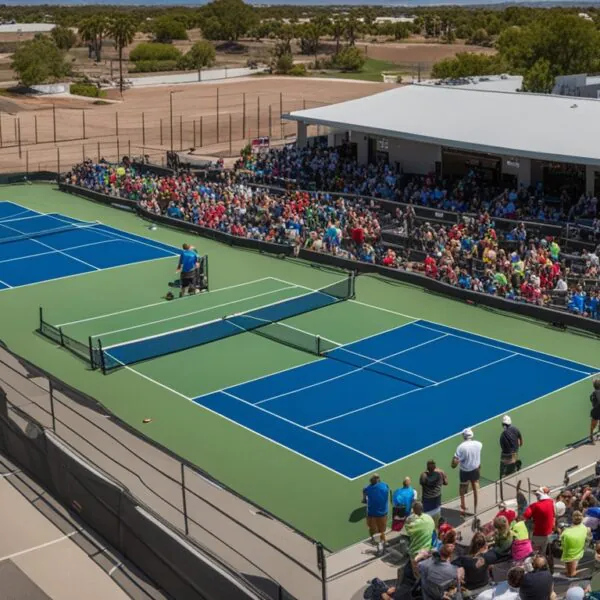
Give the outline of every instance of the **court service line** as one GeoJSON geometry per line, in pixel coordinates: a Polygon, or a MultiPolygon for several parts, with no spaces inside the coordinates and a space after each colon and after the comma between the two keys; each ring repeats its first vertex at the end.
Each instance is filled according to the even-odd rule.
{"type": "MultiPolygon", "coordinates": [[[[589,372],[576,369],[557,363],[519,352],[515,352],[521,356],[530,359],[549,364],[553,366],[573,371],[582,374],[589,375],[589,372]]],[[[456,338],[475,343],[503,351],[514,351],[512,350],[508,350],[499,346],[473,339],[453,333],[447,334],[456,338]]],[[[442,333],[442,331],[417,323],[414,326],[421,328],[440,333],[442,333]]]]}
{"type": "MultiPolygon", "coordinates": [[[[113,312],[77,320],[56,325],[56,327],[65,327],[67,326],[109,317],[145,309],[160,305],[164,305],[166,301],[162,300],[162,301],[113,312]]],[[[272,279],[271,277],[266,277],[247,282],[215,289],[202,295],[205,297],[223,291],[272,279]]],[[[197,295],[189,295],[177,300],[187,300],[191,298],[197,298],[197,295]]],[[[172,257],[164,257],[169,259],[172,257]]]]}
{"type": "Polygon", "coordinates": [[[330,437],[320,432],[311,430],[307,427],[299,424],[291,420],[249,402],[226,391],[220,392],[234,399],[277,418],[294,426],[319,436],[345,448],[351,451],[361,455],[383,466],[385,463],[378,459],[340,441],[330,437]]]}
{"type": "MultiPolygon", "coordinates": [[[[308,365],[323,361],[328,359],[324,356],[320,356],[314,360],[296,365],[291,367],[287,367],[283,369],[247,380],[237,384],[230,385],[224,388],[203,394],[195,398],[198,399],[224,390],[228,390],[244,386],[244,385],[302,368],[308,365]]],[[[358,343],[385,333],[411,325],[414,322],[408,322],[406,323],[382,332],[375,333],[355,341],[344,344],[339,344],[339,348],[344,348],[347,346],[358,343]]],[[[285,326],[307,333],[309,333],[288,325],[285,326]]],[[[336,342],[327,338],[321,338],[336,344],[336,342]]],[[[279,281],[283,283],[282,281],[276,278],[272,278],[279,281]]],[[[305,286],[297,286],[302,288],[305,286]]]]}
{"type": "MultiPolygon", "coordinates": [[[[354,299],[349,299],[348,302],[360,305],[383,312],[403,317],[417,321],[424,321],[459,332],[477,336],[495,342],[502,341],[480,333],[475,333],[456,327],[448,325],[426,318],[420,317],[416,317],[390,309],[367,303],[354,299]]],[[[589,368],[595,372],[599,372],[599,367],[583,363],[577,360],[573,360],[523,345],[505,341],[505,343],[516,348],[521,348],[556,359],[560,361],[567,361],[577,363],[589,368]]],[[[277,278],[276,279],[282,283],[292,284],[291,282],[277,278]]],[[[310,290],[312,288],[298,284],[299,287],[310,290]]]]}
{"type": "Polygon", "coordinates": [[[173,256],[165,256],[167,257],[154,258],[112,266],[100,269],[96,271],[88,271],[80,273],[75,273],[68,275],[33,282],[29,283],[12,286],[7,286],[14,289],[19,289],[25,287],[29,287],[67,279],[84,276],[97,273],[99,271],[103,272],[137,265],[154,261],[158,261],[167,259],[169,260],[173,260],[173,256]]]}
{"type": "MultiPolygon", "coordinates": [[[[519,410],[526,406],[530,405],[551,395],[565,390],[575,385],[583,382],[595,376],[592,374],[586,377],[570,383],[562,387],[542,395],[518,406],[511,410],[519,410]]],[[[445,442],[457,436],[461,432],[457,432],[442,439],[392,461],[386,464],[385,467],[387,467],[418,454],[445,442]]],[[[500,417],[502,415],[506,414],[507,410],[505,410],[497,414],[484,420],[469,426],[473,429],[500,417]]],[[[353,478],[349,478],[352,482],[366,475],[371,471],[367,471],[353,478]]],[[[536,465],[544,460],[529,466],[531,467],[536,465]]]]}
{"type": "MultiPolygon", "coordinates": [[[[33,242],[41,245],[47,248],[52,250],[56,253],[58,253],[92,268],[97,271],[99,271],[102,269],[92,264],[72,256],[67,253],[62,251],[42,242],[35,238],[28,238],[33,242]]],[[[15,231],[20,234],[24,234],[26,233],[19,230],[9,226],[0,223],[0,226],[15,231]]]]}
{"type": "MultiPolygon", "coordinates": [[[[26,214],[34,212],[38,212],[28,209],[21,211],[12,215],[7,215],[3,217],[0,217],[0,222],[4,222],[6,220],[11,220],[19,215],[26,214]]],[[[15,205],[18,206],[22,206],[20,205],[15,205]]],[[[35,216],[37,215],[33,215],[31,216],[35,216]]]]}
{"type": "Polygon", "coordinates": [[[0,279],[0,284],[3,284],[5,286],[9,289],[13,289],[13,286],[12,286],[5,282],[1,280],[0,279]]]}
{"type": "Polygon", "coordinates": [[[48,547],[66,540],[70,538],[81,531],[78,529],[53,540],[6,556],[0,558],[0,563],[4,561],[13,559],[20,556],[48,547]]]}
{"type": "MultiPolygon", "coordinates": [[[[57,251],[49,251],[47,252],[41,252],[37,254],[32,254],[24,256],[19,256],[4,260],[0,260],[0,264],[14,262],[25,259],[34,258],[50,255],[55,253],[57,251]]],[[[94,242],[66,248],[61,249],[65,252],[96,245],[100,244],[104,244],[113,242],[118,240],[112,240],[108,239],[97,242],[94,242]]]]}
{"type": "MultiPolygon", "coordinates": [[[[391,358],[410,351],[448,336],[448,333],[437,337],[404,350],[388,355],[376,360],[354,352],[349,350],[343,349],[341,350],[372,360],[372,362],[339,375],[287,392],[256,402],[254,405],[260,405],[266,402],[319,386],[359,372],[391,358]]],[[[436,382],[427,378],[403,369],[397,368],[399,370],[429,381],[435,384],[436,382]]],[[[396,369],[393,365],[385,365],[396,369]]],[[[336,352],[337,348],[330,352],[336,352]]]]}
{"type": "MultiPolygon", "coordinates": [[[[196,399],[191,398],[176,390],[150,377],[130,366],[123,364],[123,368],[133,373],[149,382],[158,386],[194,404],[195,406],[205,410],[245,430],[298,456],[332,472],[348,480],[353,480],[350,477],[326,465],[291,448],[232,419],[204,405],[200,402],[196,402],[196,399]]],[[[209,393],[212,394],[220,393],[222,390],[209,393]]],[[[203,396],[197,397],[202,398],[203,396]]]]}
{"type": "MultiPolygon", "coordinates": [[[[288,286],[285,287],[255,295],[254,296],[246,297],[212,306],[206,307],[190,312],[176,315],[152,321],[146,322],[128,327],[100,333],[91,335],[92,338],[96,338],[113,334],[132,330],[156,324],[170,321],[216,309],[238,303],[272,294],[289,289],[296,289],[296,286],[288,286]]],[[[202,323],[198,323],[193,327],[202,325],[202,323]]]]}
{"type": "MultiPolygon", "coordinates": [[[[179,250],[172,245],[156,241],[156,244],[149,243],[155,241],[150,238],[137,234],[125,231],[125,233],[132,237],[120,234],[115,231],[106,231],[106,229],[94,229],[94,233],[108,237],[115,237],[124,241],[137,243],[151,247],[166,252],[170,252],[172,256],[179,256],[179,250]],[[141,241],[138,237],[148,241],[141,241]]],[[[55,213],[42,213],[41,216],[46,216],[67,224],[73,224],[73,222],[61,218],[55,213]]],[[[98,221],[96,224],[100,227],[109,228],[107,229],[115,230],[116,228],[98,221]]]]}
{"type": "MultiPolygon", "coordinates": [[[[141,338],[107,346],[104,350],[125,346],[131,343],[136,343],[165,336],[183,331],[189,330],[219,322],[227,321],[234,327],[238,326],[230,320],[234,317],[241,317],[247,315],[252,312],[259,311],[266,308],[270,308],[284,303],[300,299],[315,293],[321,292],[321,290],[313,290],[312,292],[303,294],[289,298],[282,299],[269,304],[247,310],[237,313],[214,319],[201,324],[190,325],[173,330],[156,334],[145,336],[141,338]]],[[[296,286],[290,283],[291,286],[303,289],[303,286],[296,286]]],[[[120,362],[115,357],[110,357],[120,362]]]]}
{"type": "Polygon", "coordinates": [[[435,384],[426,388],[417,388],[359,408],[353,410],[306,426],[309,428],[315,427],[345,417],[374,407],[391,401],[401,397],[406,396],[424,389],[428,389],[439,386],[448,382],[468,375],[507,360],[516,356],[518,356],[518,353],[512,353],[507,356],[481,366],[459,374],[438,382],[435,384]]]}

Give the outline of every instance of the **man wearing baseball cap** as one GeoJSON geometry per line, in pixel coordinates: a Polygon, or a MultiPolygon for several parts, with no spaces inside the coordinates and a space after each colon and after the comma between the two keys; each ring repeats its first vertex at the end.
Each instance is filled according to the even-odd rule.
{"type": "Polygon", "coordinates": [[[521,464],[518,457],[519,448],[523,445],[523,439],[519,429],[512,424],[512,420],[509,415],[505,415],[502,419],[502,425],[503,429],[499,441],[501,449],[500,470],[500,479],[512,474],[519,470],[521,464]]]}
{"type": "Polygon", "coordinates": [[[459,467],[460,482],[459,487],[461,514],[464,518],[466,514],[466,507],[465,496],[468,491],[470,481],[472,487],[474,504],[474,513],[477,513],[478,491],[479,485],[482,443],[473,439],[474,435],[470,428],[465,428],[462,433],[463,441],[457,448],[451,464],[452,468],[459,467]]]}
{"type": "Polygon", "coordinates": [[[542,486],[535,491],[536,501],[530,504],[518,520],[527,520],[531,519],[533,521],[532,542],[533,547],[543,556],[545,556],[551,536],[554,530],[555,522],[555,507],[553,499],[549,496],[549,488],[542,486]]]}

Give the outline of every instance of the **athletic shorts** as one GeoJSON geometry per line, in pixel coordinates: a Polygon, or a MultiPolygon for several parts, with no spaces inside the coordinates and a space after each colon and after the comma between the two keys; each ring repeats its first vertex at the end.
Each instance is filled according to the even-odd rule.
{"type": "Polygon", "coordinates": [[[385,516],[367,516],[367,523],[369,530],[372,534],[375,533],[385,533],[387,526],[387,515],[385,516]]]}
{"type": "Polygon", "coordinates": [[[478,468],[470,471],[466,471],[460,470],[460,483],[464,484],[470,482],[478,482],[480,478],[480,469],[478,468]]]}
{"type": "Polygon", "coordinates": [[[195,279],[196,273],[194,272],[191,272],[187,273],[181,273],[181,278],[180,276],[181,283],[181,287],[184,288],[192,286],[195,284],[195,279]]]}

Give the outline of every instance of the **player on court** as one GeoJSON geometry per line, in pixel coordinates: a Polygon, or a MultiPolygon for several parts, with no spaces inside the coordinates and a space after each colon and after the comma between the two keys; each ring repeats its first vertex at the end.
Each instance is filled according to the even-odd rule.
{"type": "Polygon", "coordinates": [[[180,255],[177,271],[180,275],[180,280],[181,284],[180,291],[180,298],[187,293],[196,293],[196,282],[199,264],[199,261],[196,249],[185,242],[182,247],[182,251],[180,255]]]}

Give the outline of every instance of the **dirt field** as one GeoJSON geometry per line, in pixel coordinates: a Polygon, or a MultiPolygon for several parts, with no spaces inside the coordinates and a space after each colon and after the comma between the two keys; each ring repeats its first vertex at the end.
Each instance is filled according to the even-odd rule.
{"type": "MultiPolygon", "coordinates": [[[[0,113],[0,168],[2,172],[48,170],[66,170],[70,164],[80,161],[83,157],[115,159],[126,154],[137,156],[147,153],[155,160],[161,160],[172,144],[175,150],[195,148],[204,155],[236,155],[249,139],[259,136],[269,136],[274,140],[288,139],[295,135],[296,123],[281,121],[281,115],[293,111],[365,96],[393,87],[392,85],[338,80],[321,80],[274,77],[259,77],[209,84],[196,84],[125,90],[122,102],[100,105],[61,98],[11,100],[11,114],[0,113]],[[170,104],[172,98],[173,127],[171,132],[170,104]]],[[[325,132],[316,128],[311,135],[325,132]]]]}

